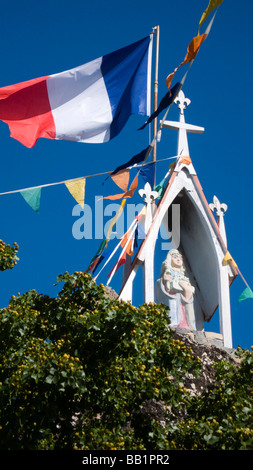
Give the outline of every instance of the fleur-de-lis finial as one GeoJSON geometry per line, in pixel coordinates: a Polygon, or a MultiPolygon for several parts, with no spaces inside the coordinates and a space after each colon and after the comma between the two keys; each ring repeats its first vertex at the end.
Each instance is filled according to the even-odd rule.
{"type": "Polygon", "coordinates": [[[209,206],[213,213],[216,208],[216,215],[220,217],[220,216],[224,216],[224,213],[227,211],[228,207],[225,203],[220,203],[219,199],[215,196],[213,198],[213,203],[210,203],[209,206]]]}
{"type": "Polygon", "coordinates": [[[146,214],[144,228],[146,234],[147,234],[149,229],[152,222],[152,204],[154,200],[158,197],[158,192],[151,189],[151,185],[147,182],[144,187],[144,189],[140,189],[138,192],[142,199],[144,195],[144,201],[146,204],[146,214]]]}
{"type": "Polygon", "coordinates": [[[184,93],[181,89],[177,97],[174,101],[175,104],[179,103],[178,106],[178,107],[180,110],[180,114],[184,114],[184,111],[186,108],[191,102],[191,100],[187,98],[186,99],[184,93]]]}
{"type": "Polygon", "coordinates": [[[152,202],[158,197],[158,192],[156,191],[152,191],[151,188],[150,184],[147,182],[144,187],[144,189],[140,189],[138,192],[141,198],[143,198],[144,195],[144,201],[145,202],[148,204],[152,202]]]}

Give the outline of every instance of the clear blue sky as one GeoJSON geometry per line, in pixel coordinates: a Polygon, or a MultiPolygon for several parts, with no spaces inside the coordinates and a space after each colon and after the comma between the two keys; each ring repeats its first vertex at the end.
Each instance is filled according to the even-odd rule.
{"type": "MultiPolygon", "coordinates": [[[[252,45],[252,2],[247,0],[239,6],[237,0],[224,0],[218,11],[210,35],[203,45],[188,75],[184,88],[185,95],[192,100],[186,112],[186,121],[205,127],[204,135],[189,135],[190,154],[208,202],[212,202],[214,194],[229,207],[225,217],[229,250],[249,284],[253,286],[251,241],[252,237],[252,172],[253,168],[251,143],[252,127],[251,107],[252,45]]],[[[58,0],[39,2],[13,0],[1,6],[1,64],[0,87],[39,77],[60,72],[87,62],[136,41],[149,34],[155,25],[160,24],[159,100],[167,93],[165,78],[184,58],[188,44],[196,34],[200,17],[207,6],[209,0],[192,0],[152,2],[148,0],[129,0],[125,3],[114,0],[91,2],[58,0]]],[[[51,296],[57,295],[59,287],[54,286],[57,276],[64,272],[85,271],[101,240],[75,240],[72,235],[72,226],[76,219],[71,213],[75,202],[64,185],[42,189],[40,215],[36,214],[19,194],[0,196],[1,239],[11,244],[15,241],[19,244],[19,263],[13,270],[0,273],[0,307],[6,306],[11,296],[32,289],[51,296]]],[[[0,122],[1,159],[0,164],[0,192],[2,192],[55,182],[110,170],[123,163],[148,145],[148,129],[137,133],[145,118],[133,115],[121,134],[108,144],[88,144],[40,139],[32,150],[9,137],[8,125],[0,122]]],[[[245,286],[239,275],[231,289],[233,347],[249,348],[253,343],[253,300],[247,300],[238,305],[237,300],[245,286]]],[[[95,196],[116,193],[118,188],[108,178],[98,177],[87,180],[85,201],[95,212],[95,196]]],[[[176,154],[177,136],[174,131],[164,130],[156,158],[166,158],[176,154]]],[[[168,169],[168,162],[157,164],[157,180],[161,180],[168,169]]],[[[120,269],[113,279],[111,286],[119,291],[122,275],[120,269]]],[[[212,331],[219,331],[218,313],[206,327],[212,331]]],[[[174,106],[170,112],[170,119],[178,120],[178,109],[174,106]]],[[[108,270],[97,280],[106,284],[108,270]]],[[[158,273],[161,262],[158,258],[156,267],[158,273]]],[[[139,275],[137,287],[139,292],[141,280],[139,275]]],[[[105,223],[111,218],[105,215],[105,223]]],[[[116,246],[112,239],[110,247],[116,246]]],[[[135,201],[141,202],[137,194],[135,201]]]]}

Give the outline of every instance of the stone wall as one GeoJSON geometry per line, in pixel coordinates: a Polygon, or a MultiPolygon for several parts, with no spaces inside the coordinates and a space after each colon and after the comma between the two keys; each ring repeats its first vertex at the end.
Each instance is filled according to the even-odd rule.
{"type": "Polygon", "coordinates": [[[202,372],[199,378],[196,378],[189,373],[187,377],[187,384],[186,388],[190,390],[193,393],[200,394],[208,390],[212,385],[215,378],[215,371],[213,367],[214,364],[223,360],[233,363],[236,367],[239,364],[240,360],[236,354],[236,350],[223,347],[223,339],[221,334],[202,331],[190,331],[185,329],[171,328],[174,333],[174,338],[182,341],[185,345],[188,348],[192,351],[193,355],[199,358],[202,364],[202,372]]]}

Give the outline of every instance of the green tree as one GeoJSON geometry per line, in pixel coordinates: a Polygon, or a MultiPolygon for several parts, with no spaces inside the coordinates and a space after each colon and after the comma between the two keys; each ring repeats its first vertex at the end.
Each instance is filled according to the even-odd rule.
{"type": "Polygon", "coordinates": [[[143,449],[166,445],[166,433],[162,426],[142,413],[143,402],[152,399],[169,403],[174,412],[182,405],[184,397],[184,374],[188,371],[195,372],[199,371],[199,363],[180,341],[173,340],[172,334],[168,329],[168,313],[166,308],[151,304],[135,308],[131,304],[106,298],[103,285],[97,286],[88,274],[76,273],[72,276],[67,273],[59,277],[59,281],[64,281],[64,287],[56,299],[43,296],[34,291],[12,298],[8,307],[0,311],[0,348],[1,354],[0,383],[0,448],[5,449],[143,449]]]}
{"type": "Polygon", "coordinates": [[[31,449],[35,450],[64,449],[101,450],[116,449],[120,450],[221,449],[252,449],[252,384],[253,362],[252,351],[241,351],[241,363],[236,367],[226,362],[217,364],[217,376],[213,389],[201,396],[193,396],[186,387],[186,378],[189,373],[197,376],[201,370],[201,362],[183,342],[174,338],[172,330],[168,328],[168,311],[165,306],[153,304],[144,305],[137,308],[128,303],[108,298],[104,287],[95,283],[89,274],[77,273],[71,275],[66,273],[57,279],[64,284],[56,299],[31,291],[12,298],[7,308],[0,310],[0,449],[31,449]],[[145,411],[151,402],[159,404],[163,414],[162,420],[145,411]]]}

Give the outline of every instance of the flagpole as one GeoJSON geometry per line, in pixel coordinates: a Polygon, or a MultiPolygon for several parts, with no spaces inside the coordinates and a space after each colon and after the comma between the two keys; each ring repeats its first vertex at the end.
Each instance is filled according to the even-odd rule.
{"type": "MultiPolygon", "coordinates": [[[[158,72],[159,54],[159,50],[160,30],[160,26],[158,25],[153,29],[156,30],[156,44],[155,65],[155,69],[154,90],[154,113],[157,109],[158,105],[158,72]]],[[[154,145],[153,148],[153,159],[152,157],[153,162],[156,162],[157,146],[156,133],[157,135],[157,118],[155,118],[153,122],[153,139],[155,139],[154,145]]],[[[154,187],[156,184],[156,165],[154,168],[154,187]]]]}

